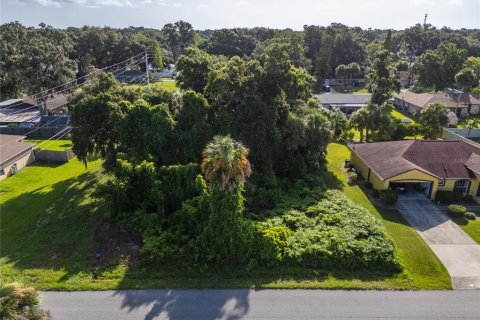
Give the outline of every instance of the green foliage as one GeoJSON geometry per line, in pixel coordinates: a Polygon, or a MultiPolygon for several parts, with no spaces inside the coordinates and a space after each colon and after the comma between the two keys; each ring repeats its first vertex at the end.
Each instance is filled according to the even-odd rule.
{"type": "Polygon", "coordinates": [[[402,60],[401,60],[396,63],[395,67],[397,71],[408,71],[409,69],[409,65],[408,61],[402,60]]]}
{"type": "Polygon", "coordinates": [[[357,182],[358,176],[356,173],[352,172],[348,172],[347,175],[347,181],[349,185],[352,185],[356,183],[357,182]]]}
{"type": "Polygon", "coordinates": [[[378,106],[382,106],[393,94],[399,92],[400,87],[400,83],[396,74],[396,70],[390,66],[392,61],[388,50],[383,50],[376,53],[373,65],[368,74],[368,90],[372,93],[371,100],[372,103],[378,106]]]}
{"type": "Polygon", "coordinates": [[[449,121],[448,116],[448,109],[441,103],[433,103],[430,104],[420,112],[420,123],[423,127],[423,132],[426,138],[436,138],[441,137],[442,133],[442,128],[447,126],[449,121]]]}
{"type": "Polygon", "coordinates": [[[40,309],[39,295],[34,288],[26,287],[18,283],[10,283],[8,284],[2,284],[0,288],[0,318],[7,320],[27,319],[32,320],[46,320],[50,319],[50,314],[40,309]]]}
{"type": "Polygon", "coordinates": [[[459,48],[454,43],[441,43],[436,50],[428,50],[423,54],[419,58],[415,65],[414,70],[418,77],[420,85],[428,87],[434,87],[436,92],[449,86],[453,83],[455,75],[461,68],[467,57],[467,50],[459,48]]]}
{"type": "Polygon", "coordinates": [[[468,90],[472,87],[478,84],[478,79],[476,75],[474,70],[469,68],[462,68],[455,76],[455,80],[458,86],[464,90],[468,90]]]}
{"type": "Polygon", "coordinates": [[[211,66],[214,62],[214,58],[207,53],[197,48],[188,48],[185,53],[185,54],[180,57],[177,63],[177,69],[179,73],[176,79],[177,82],[182,89],[191,89],[197,92],[202,92],[207,82],[208,73],[211,66]]]}
{"type": "Polygon", "coordinates": [[[472,221],[476,220],[476,214],[472,212],[465,212],[464,217],[468,220],[472,220],[472,221]]]}
{"type": "Polygon", "coordinates": [[[392,205],[396,203],[398,199],[398,194],[393,190],[383,190],[379,192],[379,197],[385,204],[392,205]]]}
{"type": "Polygon", "coordinates": [[[380,191],[376,189],[372,189],[372,195],[373,197],[378,199],[379,197],[380,199],[380,191]]]}
{"type": "Polygon", "coordinates": [[[278,226],[289,228],[291,232],[282,233],[286,236],[284,251],[277,251],[277,255],[287,262],[317,268],[335,268],[352,270],[357,269],[399,269],[393,254],[393,245],[385,236],[385,232],[380,224],[363,208],[352,203],[340,191],[327,191],[324,198],[315,205],[308,207],[305,211],[289,210],[279,217],[271,218],[264,223],[265,227],[278,226]]]}
{"type": "Polygon", "coordinates": [[[467,210],[464,206],[451,204],[453,205],[451,205],[448,206],[448,210],[450,215],[454,217],[464,217],[465,214],[467,210]]]}

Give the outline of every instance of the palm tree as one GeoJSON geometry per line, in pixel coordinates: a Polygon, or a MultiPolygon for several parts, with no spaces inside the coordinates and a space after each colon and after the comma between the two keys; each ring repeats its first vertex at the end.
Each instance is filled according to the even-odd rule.
{"type": "Polygon", "coordinates": [[[203,160],[201,164],[201,168],[205,175],[205,179],[214,184],[220,191],[231,192],[243,184],[248,176],[252,174],[251,166],[247,158],[250,151],[244,145],[234,140],[229,136],[215,136],[211,142],[206,147],[203,151],[203,160]]]}
{"type": "MultiPolygon", "coordinates": [[[[354,128],[360,132],[360,142],[363,142],[364,136],[364,129],[368,128],[370,120],[370,115],[367,109],[368,108],[362,107],[353,113],[349,119],[348,123],[350,128],[354,128]]],[[[367,141],[368,139],[368,129],[367,131],[367,141]]]]}

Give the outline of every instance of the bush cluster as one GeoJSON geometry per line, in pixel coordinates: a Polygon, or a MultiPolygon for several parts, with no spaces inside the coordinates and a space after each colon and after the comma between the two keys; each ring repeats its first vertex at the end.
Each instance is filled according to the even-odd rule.
{"type": "Polygon", "coordinates": [[[476,220],[476,214],[472,212],[466,212],[464,215],[467,220],[476,220]]]}
{"type": "Polygon", "coordinates": [[[264,234],[275,231],[275,256],[288,263],[316,268],[365,269],[399,269],[395,259],[393,245],[387,238],[383,227],[366,209],[351,202],[339,191],[330,190],[326,192],[325,198],[314,205],[309,207],[304,211],[292,210],[287,211],[284,215],[270,219],[263,223],[264,234]]]}
{"type": "Polygon", "coordinates": [[[358,177],[357,173],[353,172],[348,172],[347,175],[347,181],[349,185],[352,185],[356,183],[358,178],[358,177]]]}
{"type": "Polygon", "coordinates": [[[466,213],[466,209],[464,206],[458,205],[449,205],[448,208],[449,214],[453,217],[464,217],[465,213],[466,213]]]}
{"type": "Polygon", "coordinates": [[[44,311],[39,308],[39,296],[34,288],[26,287],[18,283],[11,283],[0,286],[0,319],[11,320],[21,319],[38,320],[46,320],[50,319],[50,315],[48,312],[44,311]]]}

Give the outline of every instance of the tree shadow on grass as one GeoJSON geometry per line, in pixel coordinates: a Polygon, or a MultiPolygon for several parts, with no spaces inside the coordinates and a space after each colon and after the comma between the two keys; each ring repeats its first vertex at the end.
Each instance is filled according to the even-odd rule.
{"type": "MultiPolygon", "coordinates": [[[[90,274],[92,267],[90,262],[95,254],[92,250],[92,235],[97,225],[99,218],[94,206],[91,201],[90,195],[99,178],[94,172],[88,172],[76,177],[62,181],[50,186],[23,193],[17,197],[8,200],[2,205],[1,216],[1,256],[7,264],[13,264],[15,269],[20,271],[33,268],[44,269],[50,269],[65,273],[57,282],[64,282],[82,272],[90,274]]],[[[39,164],[46,167],[54,167],[58,164],[39,164]]]]}

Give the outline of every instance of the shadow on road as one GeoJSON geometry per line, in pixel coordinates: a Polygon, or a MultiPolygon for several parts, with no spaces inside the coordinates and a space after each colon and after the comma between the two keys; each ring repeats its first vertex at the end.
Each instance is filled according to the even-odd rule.
{"type": "Polygon", "coordinates": [[[148,314],[147,312],[143,320],[153,320],[160,316],[173,320],[178,319],[217,319],[232,320],[239,319],[246,315],[249,309],[248,289],[240,290],[221,290],[209,291],[208,295],[203,290],[147,290],[117,291],[112,296],[122,296],[123,299],[121,308],[126,309],[130,312],[139,308],[149,308],[148,314]]]}

